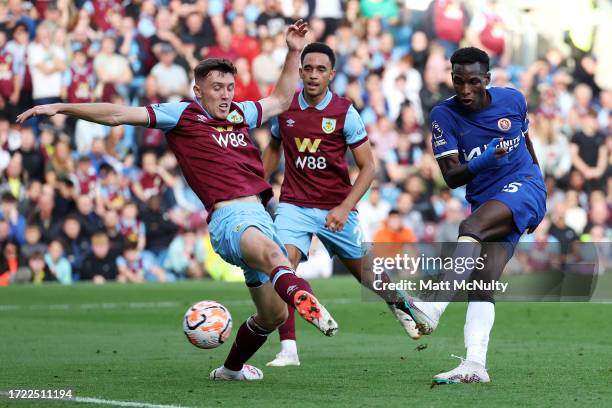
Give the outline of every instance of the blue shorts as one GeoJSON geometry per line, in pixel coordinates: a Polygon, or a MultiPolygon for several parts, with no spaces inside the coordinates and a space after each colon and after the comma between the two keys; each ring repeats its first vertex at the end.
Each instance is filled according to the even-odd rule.
{"type": "MultiPolygon", "coordinates": [[[[516,230],[504,238],[500,241],[510,243],[514,247],[518,242],[522,234],[529,228],[534,228],[538,226],[544,217],[546,212],[546,190],[542,180],[531,175],[518,175],[504,186],[487,201],[492,200],[500,201],[504,204],[511,210],[516,230]]],[[[476,210],[477,206],[472,209],[476,210]]]]}
{"type": "Polygon", "coordinates": [[[336,255],[342,259],[359,259],[363,257],[362,240],[363,236],[356,211],[351,211],[342,231],[333,232],[325,227],[326,217],[329,211],[321,209],[302,207],[287,203],[280,203],[277,208],[274,224],[282,242],[297,247],[302,253],[302,260],[307,260],[313,234],[319,238],[331,256],[336,255]]]}
{"type": "Polygon", "coordinates": [[[240,239],[245,230],[250,227],[256,227],[266,236],[278,244],[285,256],[287,256],[287,251],[275,230],[272,219],[261,203],[236,203],[214,210],[209,225],[209,230],[213,249],[226,261],[243,269],[247,286],[252,287],[258,287],[270,280],[266,273],[251,268],[243,260],[240,248],[240,239]]]}

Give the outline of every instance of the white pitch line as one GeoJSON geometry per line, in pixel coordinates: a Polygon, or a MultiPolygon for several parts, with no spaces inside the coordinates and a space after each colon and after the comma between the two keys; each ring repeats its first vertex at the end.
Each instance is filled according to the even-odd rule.
{"type": "MultiPolygon", "coordinates": [[[[97,310],[102,309],[106,310],[115,309],[124,309],[167,308],[174,308],[182,305],[182,302],[172,301],[164,301],[160,302],[142,302],[120,303],[98,303],[76,304],[47,304],[31,305],[27,306],[10,304],[0,305],[0,313],[5,312],[10,312],[18,310],[31,310],[35,311],[46,310],[60,311],[80,309],[85,310],[97,310]]],[[[229,307],[236,306],[248,306],[254,303],[250,300],[236,300],[232,301],[226,301],[220,302],[229,307]]],[[[360,300],[351,298],[338,298],[334,299],[328,299],[324,304],[348,304],[360,300]]]]}
{"type": "MultiPolygon", "coordinates": [[[[95,404],[116,406],[121,407],[130,407],[153,408],[187,408],[189,407],[174,405],[154,404],[142,402],[136,402],[122,401],[101,399],[97,398],[83,397],[76,397],[72,398],[68,398],[48,399],[50,401],[62,401],[82,403],[88,403],[95,404]]],[[[9,396],[9,392],[4,391],[0,391],[0,395],[9,396]]]]}

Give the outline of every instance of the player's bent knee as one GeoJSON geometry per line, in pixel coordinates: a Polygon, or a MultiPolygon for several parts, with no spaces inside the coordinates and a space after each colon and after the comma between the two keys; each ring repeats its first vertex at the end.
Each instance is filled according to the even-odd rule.
{"type": "Polygon", "coordinates": [[[459,236],[468,236],[473,238],[479,241],[483,241],[482,237],[483,231],[482,227],[478,221],[474,219],[468,218],[462,221],[459,226],[459,236]]]}
{"type": "Polygon", "coordinates": [[[275,245],[266,245],[262,254],[263,262],[266,267],[265,269],[270,271],[275,268],[275,267],[288,262],[287,258],[285,256],[278,246],[274,244],[275,245]]]}
{"type": "Polygon", "coordinates": [[[284,324],[288,317],[288,312],[286,306],[273,313],[267,314],[264,316],[260,316],[259,319],[261,319],[261,324],[270,330],[274,330],[284,324]]]}

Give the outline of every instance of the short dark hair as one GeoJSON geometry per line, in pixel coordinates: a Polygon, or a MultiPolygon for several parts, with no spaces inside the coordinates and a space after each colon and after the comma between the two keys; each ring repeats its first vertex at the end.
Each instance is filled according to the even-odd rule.
{"type": "Polygon", "coordinates": [[[322,53],[328,56],[331,64],[332,70],[335,66],[336,58],[333,50],[326,44],[318,42],[314,42],[307,45],[303,50],[301,56],[301,63],[303,64],[306,55],[310,53],[322,53]]]}
{"type": "Polygon", "coordinates": [[[6,191],[2,193],[0,200],[0,202],[5,203],[10,203],[14,204],[17,203],[17,199],[15,197],[11,192],[7,191],[6,191]]]}
{"type": "Polygon", "coordinates": [[[453,68],[454,68],[455,64],[470,64],[478,62],[479,63],[486,68],[486,72],[488,72],[490,68],[490,60],[488,54],[484,51],[478,48],[474,47],[465,47],[457,50],[453,53],[450,60],[453,68]]]}
{"type": "Polygon", "coordinates": [[[229,59],[215,58],[211,58],[200,61],[194,69],[194,76],[195,82],[205,78],[211,71],[219,71],[223,73],[229,73],[233,75],[237,75],[237,70],[233,63],[229,59]]]}

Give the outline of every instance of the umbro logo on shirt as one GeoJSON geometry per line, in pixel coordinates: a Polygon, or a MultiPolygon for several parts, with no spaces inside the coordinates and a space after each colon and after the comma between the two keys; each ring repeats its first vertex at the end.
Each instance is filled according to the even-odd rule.
{"type": "Polygon", "coordinates": [[[206,116],[202,115],[197,115],[197,120],[202,122],[206,122],[207,120],[206,116]]]}
{"type": "Polygon", "coordinates": [[[287,127],[293,127],[295,123],[296,122],[292,119],[288,119],[286,122],[287,127]]]}

